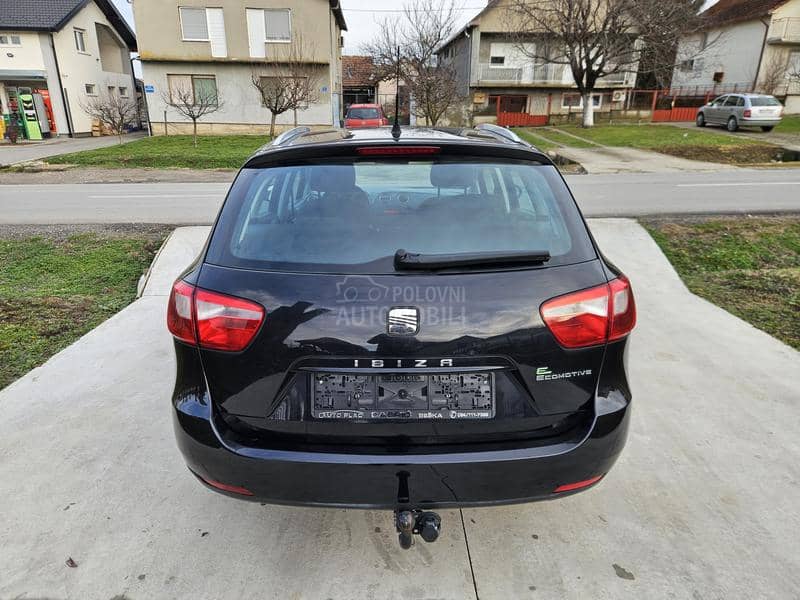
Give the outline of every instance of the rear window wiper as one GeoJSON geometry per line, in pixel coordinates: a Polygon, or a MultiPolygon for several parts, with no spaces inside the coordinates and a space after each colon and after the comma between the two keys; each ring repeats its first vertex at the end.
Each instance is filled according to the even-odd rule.
{"type": "Polygon", "coordinates": [[[547,263],[551,257],[549,251],[487,252],[476,252],[445,254],[426,254],[412,253],[400,248],[394,255],[394,265],[396,270],[430,270],[452,268],[498,266],[515,266],[547,263]]]}

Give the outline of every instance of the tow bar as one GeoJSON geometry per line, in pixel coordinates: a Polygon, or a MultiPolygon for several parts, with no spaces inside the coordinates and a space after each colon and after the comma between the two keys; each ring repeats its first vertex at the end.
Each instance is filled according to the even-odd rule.
{"type": "MultiPolygon", "coordinates": [[[[394,510],[394,519],[400,545],[403,549],[410,549],[414,542],[414,535],[419,535],[427,543],[435,542],[439,537],[441,529],[441,518],[437,513],[418,509],[398,509],[394,510]]],[[[398,490],[397,499],[399,504],[408,504],[410,499],[408,480],[410,476],[408,472],[402,471],[397,473],[398,481],[398,490]]]]}
{"type": "Polygon", "coordinates": [[[441,518],[437,513],[433,512],[418,510],[395,510],[395,522],[400,545],[404,549],[410,549],[414,542],[414,535],[419,535],[425,542],[430,543],[434,542],[438,539],[441,529],[441,518]]]}

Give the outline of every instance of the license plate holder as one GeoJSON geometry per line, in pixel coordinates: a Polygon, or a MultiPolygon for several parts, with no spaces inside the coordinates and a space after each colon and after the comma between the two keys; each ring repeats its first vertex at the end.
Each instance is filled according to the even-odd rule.
{"type": "Polygon", "coordinates": [[[434,420],[485,420],[495,418],[495,375],[491,372],[451,373],[423,374],[407,373],[360,374],[328,372],[311,373],[312,414],[315,419],[367,422],[399,420],[423,421],[434,420]]]}

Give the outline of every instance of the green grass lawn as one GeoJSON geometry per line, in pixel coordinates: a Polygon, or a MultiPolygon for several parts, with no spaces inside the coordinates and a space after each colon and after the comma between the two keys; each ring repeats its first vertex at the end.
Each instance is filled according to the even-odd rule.
{"type": "Polygon", "coordinates": [[[776,127],[774,131],[782,133],[800,133],[800,115],[785,115],[780,124],[776,127]]]}
{"type": "Polygon", "coordinates": [[[669,125],[655,125],[649,124],[643,125],[625,124],[623,125],[597,125],[592,128],[584,128],[574,125],[565,125],[558,128],[603,145],[612,146],[620,146],[647,149],[657,149],[667,146],[733,146],[752,145],[757,143],[750,139],[733,137],[722,133],[716,133],[676,127],[669,125]]]}
{"type": "Polygon", "coordinates": [[[127,234],[111,237],[94,233],[83,233],[60,239],[52,237],[0,238],[0,389],[40,364],[131,302],[135,297],[138,280],[149,265],[165,234],[127,234]]]}
{"type": "Polygon", "coordinates": [[[545,130],[540,128],[534,129],[517,128],[513,130],[523,139],[544,152],[557,149],[559,145],[543,135],[545,130]]]}
{"type": "Polygon", "coordinates": [[[575,148],[593,148],[593,143],[606,146],[638,148],[695,160],[734,164],[758,164],[769,163],[776,158],[780,150],[766,139],[762,142],[744,137],[732,136],[719,132],[678,127],[670,125],[639,124],[599,124],[590,129],[571,124],[550,127],[524,130],[528,135],[546,139],[552,143],[575,148]]]}
{"type": "Polygon", "coordinates": [[[541,149],[547,150],[564,146],[583,148],[589,148],[595,146],[590,142],[584,141],[549,128],[541,128],[523,129],[515,130],[520,136],[541,149]]]}
{"type": "Polygon", "coordinates": [[[644,224],[692,292],[718,305],[799,350],[800,346],[800,216],[782,217],[717,217],[709,219],[689,219],[674,221],[663,219],[643,220],[644,224]]]}
{"type": "Polygon", "coordinates": [[[109,168],[181,168],[204,169],[238,169],[254,151],[269,141],[267,136],[234,135],[228,136],[198,136],[198,147],[193,146],[192,136],[176,135],[152,137],[124,144],[93,150],[61,155],[45,159],[51,163],[74,164],[82,166],[109,168]]]}

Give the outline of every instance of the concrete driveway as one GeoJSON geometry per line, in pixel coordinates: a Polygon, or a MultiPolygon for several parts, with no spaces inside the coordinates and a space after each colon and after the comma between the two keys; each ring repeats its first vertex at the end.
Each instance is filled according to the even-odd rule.
{"type": "MultiPolygon", "coordinates": [[[[0,145],[0,167],[11,165],[24,162],[38,160],[57,155],[112,146],[119,143],[118,136],[105,136],[101,137],[63,138],[55,138],[37,142],[21,142],[17,144],[4,143],[0,145]]],[[[146,137],[146,132],[136,132],[122,136],[123,143],[137,140],[146,137]]]]}
{"type": "Polygon", "coordinates": [[[681,174],[685,173],[729,171],[736,170],[734,166],[717,163],[693,160],[646,150],[627,147],[604,146],[599,144],[589,148],[561,147],[556,150],[557,154],[576,162],[580,164],[588,174],[643,173],[670,173],[681,174]]]}
{"type": "Polygon", "coordinates": [[[800,405],[800,354],[716,307],[690,294],[647,234],[632,220],[595,220],[590,224],[606,254],[632,277],[641,320],[630,347],[630,368],[636,403],[628,447],[616,467],[596,490],[556,502],[462,512],[443,512],[445,532],[438,543],[399,550],[388,512],[299,509],[236,502],[203,490],[183,467],[172,434],[168,408],[174,370],[171,342],[164,328],[165,297],[171,279],[201,246],[207,228],[179,229],[159,258],[142,298],[0,394],[0,498],[0,598],[98,599],[201,598],[349,599],[670,598],[795,598],[800,587],[800,405]]]}

